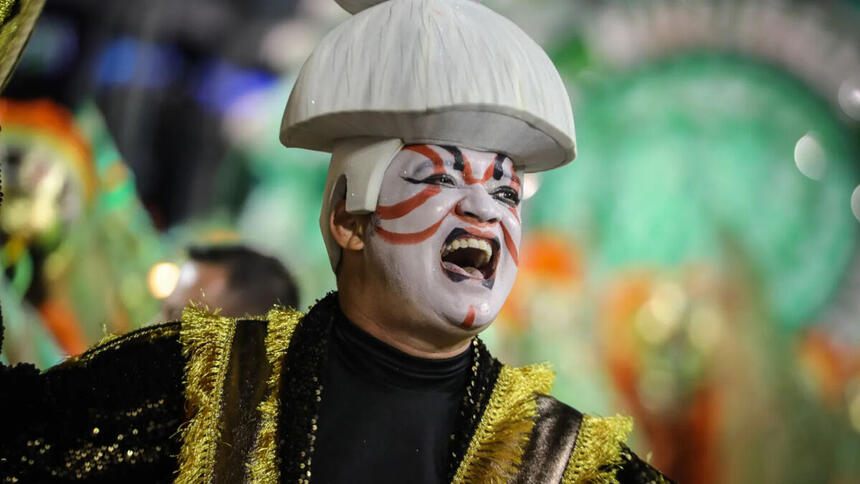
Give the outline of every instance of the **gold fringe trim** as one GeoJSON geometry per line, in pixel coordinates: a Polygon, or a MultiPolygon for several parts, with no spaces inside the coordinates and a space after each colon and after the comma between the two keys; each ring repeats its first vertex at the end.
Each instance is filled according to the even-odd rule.
{"type": "Polygon", "coordinates": [[[631,418],[619,415],[603,418],[584,415],[576,441],[562,480],[562,484],[618,484],[616,473],[623,461],[622,445],[626,440],[633,427],[633,422],[631,418]]]}
{"type": "Polygon", "coordinates": [[[508,483],[514,476],[520,464],[537,416],[537,407],[536,394],[545,394],[549,392],[554,379],[554,373],[544,364],[518,368],[503,366],[500,373],[487,406],[467,450],[453,479],[453,484],[468,483],[508,483]]]}
{"type": "Polygon", "coordinates": [[[214,473],[216,449],[220,438],[220,405],[222,398],[224,381],[229,362],[236,320],[219,316],[192,304],[183,310],[180,337],[186,362],[185,374],[186,382],[186,411],[188,420],[182,429],[182,446],[179,457],[179,471],[175,484],[210,483],[214,473]]]}
{"type": "Polygon", "coordinates": [[[267,318],[269,322],[268,331],[265,342],[268,361],[272,372],[267,383],[267,393],[258,408],[261,420],[254,447],[249,461],[246,465],[246,473],[251,483],[268,483],[279,482],[280,478],[278,459],[277,437],[280,401],[281,376],[284,358],[287,352],[291,338],[303,315],[299,312],[291,309],[277,307],[268,313],[267,318]]]}

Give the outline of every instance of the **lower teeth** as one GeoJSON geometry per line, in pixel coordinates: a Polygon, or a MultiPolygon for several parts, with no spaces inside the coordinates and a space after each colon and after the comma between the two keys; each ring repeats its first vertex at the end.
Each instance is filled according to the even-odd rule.
{"type": "Polygon", "coordinates": [[[474,276],[476,276],[480,274],[480,271],[477,269],[473,267],[464,267],[463,269],[471,275],[474,276]]]}

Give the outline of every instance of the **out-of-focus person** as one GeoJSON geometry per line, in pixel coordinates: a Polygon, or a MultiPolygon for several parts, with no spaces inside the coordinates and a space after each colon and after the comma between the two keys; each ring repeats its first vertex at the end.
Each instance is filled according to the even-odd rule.
{"type": "Polygon", "coordinates": [[[173,292],[164,300],[160,316],[161,321],[179,320],[183,309],[190,303],[202,304],[224,316],[239,317],[264,314],[275,305],[297,307],[298,293],[295,282],[286,267],[277,259],[241,245],[223,246],[195,246],[188,249],[189,260],[181,266],[179,278],[173,292]]]}

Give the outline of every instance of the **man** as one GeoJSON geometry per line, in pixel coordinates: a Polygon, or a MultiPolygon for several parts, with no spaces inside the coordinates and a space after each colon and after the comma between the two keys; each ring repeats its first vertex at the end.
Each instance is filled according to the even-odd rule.
{"type": "Polygon", "coordinates": [[[555,68],[540,48],[512,23],[471,0],[340,0],[355,16],[329,34],[304,65],[285,112],[281,138],[285,145],[333,151],[320,224],[339,287],[304,314],[276,307],[262,320],[232,320],[189,306],[180,321],[139,331],[97,347],[43,375],[19,367],[0,372],[0,388],[13,389],[1,406],[0,473],[15,479],[48,482],[55,480],[182,482],[523,482],[662,482],[666,479],[623,446],[631,425],[628,419],[587,417],[549,396],[553,374],[543,365],[514,369],[495,360],[476,336],[494,320],[515,279],[521,230],[521,173],[551,169],[573,160],[573,120],[569,100],[555,68]]]}
{"type": "Polygon", "coordinates": [[[263,315],[275,305],[297,308],[298,302],[297,288],[290,274],[280,261],[240,245],[196,246],[188,250],[189,260],[182,265],[176,287],[163,303],[161,321],[180,320],[183,309],[191,302],[219,310],[219,314],[228,317],[263,315]]]}

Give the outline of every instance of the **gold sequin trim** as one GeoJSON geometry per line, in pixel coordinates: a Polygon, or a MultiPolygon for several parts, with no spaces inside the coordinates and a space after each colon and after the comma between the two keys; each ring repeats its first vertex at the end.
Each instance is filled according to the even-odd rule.
{"type": "Polygon", "coordinates": [[[520,464],[537,416],[537,394],[549,393],[555,374],[545,365],[532,365],[526,367],[516,368],[503,365],[486,408],[474,435],[453,479],[453,484],[468,483],[500,483],[509,482],[514,476],[520,464]]]}
{"type": "Polygon", "coordinates": [[[618,415],[603,418],[584,415],[576,441],[562,480],[563,484],[618,484],[616,473],[624,458],[622,453],[623,445],[632,429],[633,423],[631,418],[618,415]]]}
{"type": "Polygon", "coordinates": [[[260,424],[252,454],[248,463],[246,473],[251,483],[266,483],[279,482],[280,476],[277,456],[278,452],[277,443],[278,420],[280,405],[281,376],[284,358],[287,352],[290,340],[303,315],[297,311],[285,308],[276,308],[268,313],[268,331],[265,342],[267,358],[272,372],[267,383],[266,395],[258,408],[260,415],[260,424]]]}
{"type": "Polygon", "coordinates": [[[140,329],[122,336],[113,335],[109,335],[103,338],[92,347],[80,355],[70,358],[59,366],[71,365],[78,363],[85,363],[93,359],[106,352],[120,348],[122,345],[136,341],[152,341],[163,338],[168,338],[174,336],[180,332],[180,324],[173,322],[140,329]]]}
{"type": "Polygon", "coordinates": [[[211,482],[214,471],[216,450],[220,435],[220,410],[225,376],[227,370],[237,320],[219,316],[193,304],[183,310],[180,337],[186,362],[185,374],[186,382],[186,411],[189,419],[182,429],[182,446],[179,458],[179,471],[176,483],[186,484],[211,482]]]}

